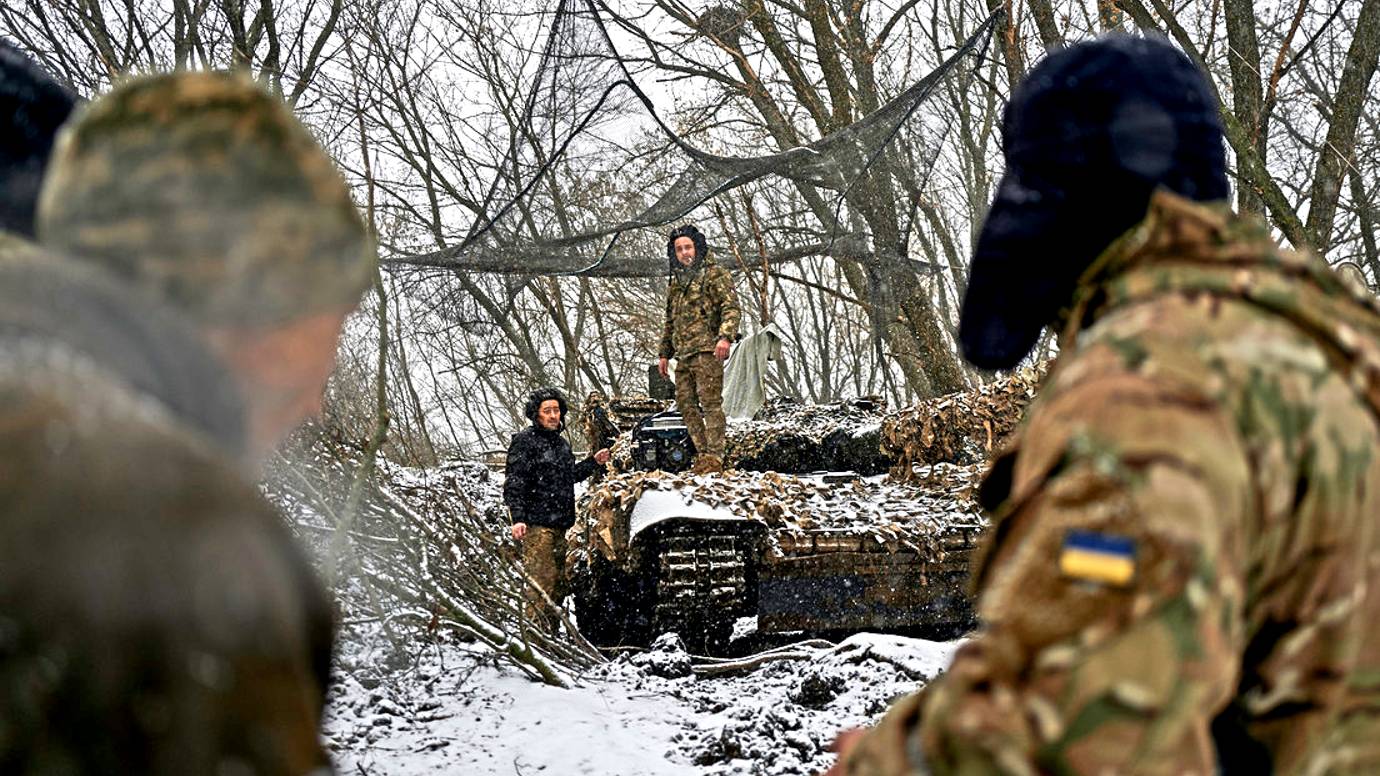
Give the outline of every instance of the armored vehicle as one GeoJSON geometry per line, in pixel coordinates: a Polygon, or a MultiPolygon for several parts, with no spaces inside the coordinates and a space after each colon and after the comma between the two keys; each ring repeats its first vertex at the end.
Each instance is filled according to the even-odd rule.
{"type": "MultiPolygon", "coordinates": [[[[726,643],[737,618],[756,616],[758,632],[921,629],[936,635],[948,635],[969,625],[974,617],[965,589],[969,559],[985,523],[967,498],[935,487],[887,481],[884,477],[842,479],[842,475],[790,475],[738,471],[712,477],[640,472],[614,476],[586,501],[582,523],[576,525],[573,591],[581,631],[597,645],[644,644],[661,632],[677,631],[693,651],[714,652],[726,643]]],[[[954,489],[966,488],[977,467],[948,467],[954,489]]]]}
{"type": "Polygon", "coordinates": [[[973,623],[973,610],[965,591],[969,560],[984,522],[969,494],[979,466],[929,465],[909,481],[880,475],[894,459],[879,448],[885,406],[874,399],[823,405],[774,401],[751,422],[731,421],[728,432],[728,473],[694,476],[675,470],[674,453],[685,450],[683,426],[674,412],[657,413],[639,422],[614,445],[617,472],[593,488],[581,499],[578,523],[570,534],[572,582],[578,625],[586,637],[599,646],[645,645],[659,633],[676,631],[693,651],[710,654],[725,646],[737,619],[755,616],[758,633],[854,630],[918,630],[945,636],[973,623]]]}

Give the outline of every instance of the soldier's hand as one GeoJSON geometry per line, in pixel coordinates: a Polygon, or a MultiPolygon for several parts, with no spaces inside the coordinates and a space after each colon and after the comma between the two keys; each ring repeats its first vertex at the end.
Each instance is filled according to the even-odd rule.
{"type": "Polygon", "coordinates": [[[610,457],[610,450],[606,448],[597,451],[592,455],[593,459],[598,463],[602,465],[607,463],[610,457]]]}
{"type": "Polygon", "coordinates": [[[845,776],[844,763],[847,756],[851,750],[867,731],[863,728],[852,728],[839,733],[829,748],[838,754],[837,762],[822,776],[845,776]]]}
{"type": "Polygon", "coordinates": [[[715,347],[714,354],[717,359],[721,361],[724,361],[728,359],[730,351],[730,342],[725,339],[720,339],[715,347]]]}
{"type": "Polygon", "coordinates": [[[669,359],[665,358],[660,358],[658,362],[658,371],[663,378],[668,377],[669,371],[669,359]]]}
{"type": "Polygon", "coordinates": [[[514,539],[520,541],[524,538],[527,531],[527,523],[514,523],[511,527],[511,534],[514,539]]]}

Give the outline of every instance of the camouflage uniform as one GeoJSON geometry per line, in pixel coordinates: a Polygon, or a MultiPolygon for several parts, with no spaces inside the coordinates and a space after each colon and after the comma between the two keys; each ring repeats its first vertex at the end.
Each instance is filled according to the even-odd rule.
{"type": "Polygon", "coordinates": [[[566,563],[567,549],[566,529],[530,524],[521,542],[523,568],[534,584],[529,584],[525,591],[526,605],[524,610],[527,618],[549,632],[556,633],[561,617],[559,609],[569,591],[566,563]]]}
{"type": "Polygon", "coordinates": [[[848,754],[843,770],[857,776],[912,773],[1277,774],[1380,772],[1380,483],[1380,318],[1370,300],[1352,292],[1316,258],[1278,250],[1261,224],[1160,191],[1153,196],[1147,218],[1106,251],[1083,277],[1064,331],[1062,354],[1009,453],[996,461],[981,491],[995,518],[985,555],[974,571],[984,629],[958,653],[947,674],[899,704],[848,754]]]}
{"type": "Polygon", "coordinates": [[[1369,294],[1370,290],[1360,266],[1355,261],[1343,261],[1333,266],[1333,270],[1349,284],[1352,285],[1353,290],[1363,294],[1369,294]]]}
{"type": "Polygon", "coordinates": [[[706,256],[687,267],[676,267],[668,287],[666,311],[659,355],[663,358],[676,358],[675,385],[676,404],[698,453],[722,461],[725,447],[724,436],[726,421],[722,408],[723,364],[712,353],[720,339],[733,340],[739,331],[740,312],[730,273],[706,256]]]}
{"type": "MultiPolygon", "coordinates": [[[[11,352],[0,347],[1,437],[6,463],[0,469],[0,675],[0,772],[301,773],[329,765],[317,736],[329,673],[333,624],[328,598],[282,520],[223,455],[240,455],[249,416],[194,411],[245,383],[237,371],[188,389],[186,368],[151,379],[144,369],[200,365],[152,336],[136,361],[102,350],[98,336],[34,329],[61,323],[36,304],[25,322],[5,318],[0,334],[14,350],[56,354],[52,364],[9,369],[11,352]]],[[[152,308],[170,301],[194,319],[185,337],[205,346],[204,333],[229,329],[259,332],[312,315],[352,308],[375,274],[372,247],[340,173],[282,101],[244,77],[212,73],[184,73],[131,79],[80,111],[62,130],[40,198],[36,229],[53,263],[90,261],[152,298],[128,294],[144,325],[117,329],[135,340],[164,326],[152,308]]],[[[31,260],[44,254],[6,243],[3,261],[31,260]]],[[[244,396],[251,408],[271,393],[244,396]]],[[[66,296],[44,298],[59,311],[66,296]]]]}
{"type": "Polygon", "coordinates": [[[224,393],[229,380],[206,355],[195,353],[197,334],[138,294],[119,295],[114,287],[73,262],[37,252],[0,259],[0,515],[0,761],[0,773],[210,773],[231,770],[269,774],[300,774],[329,766],[317,734],[329,669],[333,621],[328,600],[279,516],[220,450],[235,447],[241,430],[238,408],[224,393]]]}

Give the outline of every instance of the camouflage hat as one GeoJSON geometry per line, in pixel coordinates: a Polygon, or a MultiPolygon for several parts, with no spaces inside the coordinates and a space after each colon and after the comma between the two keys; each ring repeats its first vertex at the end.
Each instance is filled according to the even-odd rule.
{"type": "Polygon", "coordinates": [[[203,323],[215,326],[268,326],[356,304],[371,281],[376,257],[346,184],[331,160],[283,102],[243,76],[199,71],[130,79],[80,111],[61,133],[40,198],[38,220],[39,241],[96,262],[182,307],[203,323]]]}

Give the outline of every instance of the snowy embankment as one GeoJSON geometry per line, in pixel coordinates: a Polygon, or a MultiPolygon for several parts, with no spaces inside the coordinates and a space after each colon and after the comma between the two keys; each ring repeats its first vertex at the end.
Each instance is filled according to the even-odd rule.
{"type": "Polygon", "coordinates": [[[549,774],[555,776],[656,776],[676,774],[815,774],[833,762],[827,747],[840,729],[874,723],[893,699],[928,682],[947,665],[958,642],[941,643],[861,633],[803,660],[777,660],[745,673],[711,677],[692,674],[690,660],[669,637],[649,652],[622,656],[587,673],[573,689],[563,690],[531,681],[484,651],[465,645],[436,645],[418,650],[414,664],[400,670],[371,667],[373,657],[366,641],[344,644],[342,679],[330,698],[326,736],[343,774],[549,774]]]}

